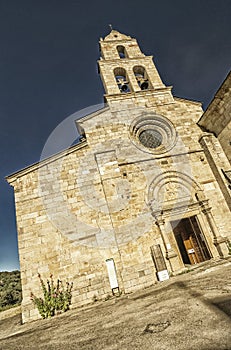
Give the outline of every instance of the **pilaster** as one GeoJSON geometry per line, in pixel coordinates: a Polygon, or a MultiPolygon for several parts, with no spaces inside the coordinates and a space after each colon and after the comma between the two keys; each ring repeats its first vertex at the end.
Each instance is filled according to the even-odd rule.
{"type": "Polygon", "coordinates": [[[169,262],[172,272],[178,271],[178,270],[182,269],[183,266],[178,256],[178,255],[172,247],[169,240],[168,233],[166,229],[166,225],[165,221],[161,216],[159,217],[155,217],[155,213],[154,216],[156,220],[156,224],[158,227],[166,250],[165,254],[166,258],[169,262]]]}
{"type": "Polygon", "coordinates": [[[214,220],[213,216],[211,212],[211,208],[208,204],[208,200],[205,200],[203,195],[204,194],[201,193],[197,194],[200,206],[201,206],[202,212],[205,216],[209,225],[211,231],[213,236],[213,243],[216,247],[220,257],[222,257],[227,256],[229,252],[227,242],[227,237],[221,236],[219,231],[214,220]]]}

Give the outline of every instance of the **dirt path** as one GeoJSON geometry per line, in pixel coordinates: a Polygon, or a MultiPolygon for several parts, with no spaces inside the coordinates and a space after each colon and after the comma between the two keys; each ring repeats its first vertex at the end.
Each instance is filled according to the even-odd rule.
{"type": "Polygon", "coordinates": [[[167,350],[181,349],[218,350],[231,350],[231,258],[207,263],[188,273],[180,276],[172,277],[169,281],[160,283],[143,291],[102,302],[98,302],[85,308],[72,310],[67,313],[49,320],[43,320],[24,325],[20,325],[20,315],[0,321],[0,350],[36,350],[41,349],[54,350],[112,350],[116,349],[127,350],[146,350],[150,349],[167,350]]]}

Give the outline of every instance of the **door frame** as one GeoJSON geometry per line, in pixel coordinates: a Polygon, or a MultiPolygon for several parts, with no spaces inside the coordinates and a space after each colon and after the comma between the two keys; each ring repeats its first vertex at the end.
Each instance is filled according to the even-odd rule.
{"type": "Polygon", "coordinates": [[[176,243],[179,252],[182,260],[185,265],[192,265],[206,261],[211,259],[212,255],[207,242],[205,236],[197,219],[197,215],[193,215],[181,219],[176,221],[171,221],[172,230],[176,243]]]}

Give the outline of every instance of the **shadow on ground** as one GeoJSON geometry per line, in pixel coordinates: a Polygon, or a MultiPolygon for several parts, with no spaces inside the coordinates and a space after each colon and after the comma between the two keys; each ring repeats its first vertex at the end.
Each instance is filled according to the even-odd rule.
{"type": "Polygon", "coordinates": [[[168,281],[156,285],[143,291],[102,302],[79,309],[72,310],[67,313],[48,320],[41,320],[28,324],[20,325],[20,315],[0,321],[0,350],[54,350],[114,350],[118,349],[125,350],[146,350],[153,349],[164,350],[168,349],[175,350],[231,350],[231,336],[230,332],[231,326],[230,312],[231,300],[231,261],[227,260],[209,264],[190,273],[172,278],[168,281]],[[221,277],[226,275],[226,281],[221,277]]]}

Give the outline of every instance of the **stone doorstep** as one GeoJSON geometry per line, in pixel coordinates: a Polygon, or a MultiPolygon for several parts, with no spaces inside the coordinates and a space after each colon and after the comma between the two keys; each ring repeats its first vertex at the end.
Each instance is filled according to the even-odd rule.
{"type": "Polygon", "coordinates": [[[212,259],[193,265],[185,265],[185,269],[184,269],[178,273],[177,272],[174,276],[180,275],[183,273],[192,272],[195,270],[202,270],[200,271],[206,270],[219,265],[225,264],[226,262],[230,262],[231,264],[231,255],[225,257],[212,258],[212,259]]]}

